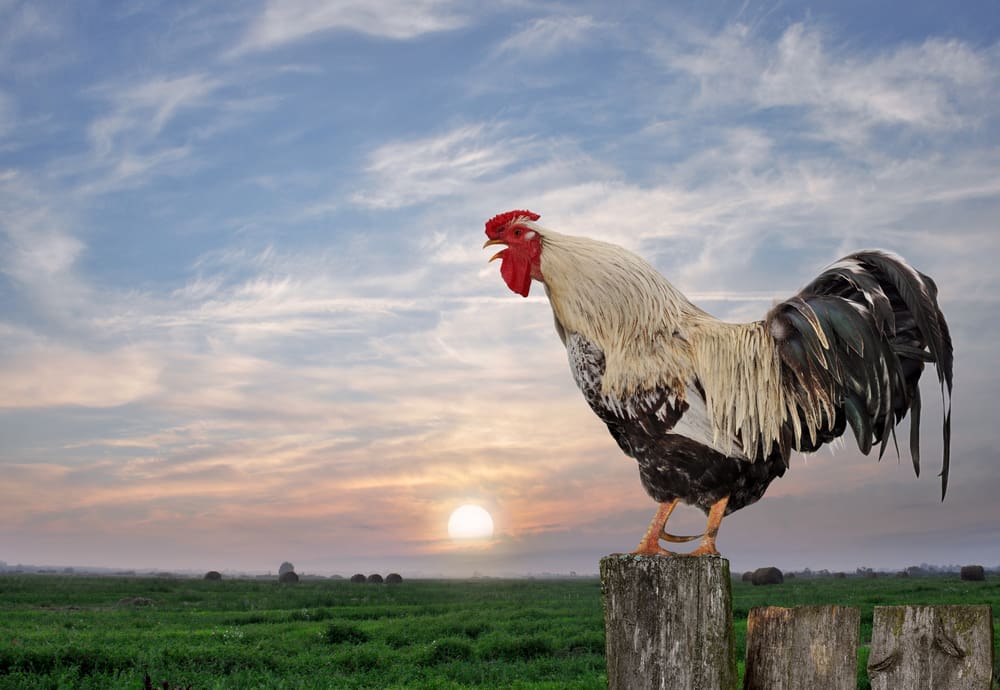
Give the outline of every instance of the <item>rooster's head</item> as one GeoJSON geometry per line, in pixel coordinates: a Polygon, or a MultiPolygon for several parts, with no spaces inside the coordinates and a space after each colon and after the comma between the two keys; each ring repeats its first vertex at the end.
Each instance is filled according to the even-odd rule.
{"type": "Polygon", "coordinates": [[[501,259],[501,276],[512,291],[525,297],[528,295],[532,278],[542,280],[541,267],[542,238],[534,224],[541,216],[526,210],[515,210],[496,215],[486,223],[485,230],[488,238],[483,247],[500,244],[507,246],[492,256],[490,260],[501,259]]]}

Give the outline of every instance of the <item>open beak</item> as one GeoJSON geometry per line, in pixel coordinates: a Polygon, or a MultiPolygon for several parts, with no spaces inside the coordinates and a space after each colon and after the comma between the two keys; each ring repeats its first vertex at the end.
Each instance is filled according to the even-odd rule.
{"type": "MultiPolygon", "coordinates": [[[[483,248],[493,245],[497,245],[499,244],[504,245],[508,244],[504,240],[497,238],[487,240],[484,244],[483,248]]],[[[501,258],[506,251],[506,246],[505,248],[493,255],[489,260],[489,263],[496,259],[501,258]]]]}

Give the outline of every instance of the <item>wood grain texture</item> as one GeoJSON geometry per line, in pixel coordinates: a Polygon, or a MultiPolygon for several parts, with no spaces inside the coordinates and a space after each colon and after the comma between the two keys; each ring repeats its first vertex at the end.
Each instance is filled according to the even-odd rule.
{"type": "Polygon", "coordinates": [[[990,690],[993,661],[993,640],[992,611],[989,605],[972,606],[891,606],[875,608],[868,671],[873,690],[904,688],[912,690],[990,690]]]}
{"type": "Polygon", "coordinates": [[[601,577],[605,619],[608,686],[611,690],[637,690],[647,688],[687,690],[731,690],[737,684],[729,561],[716,556],[680,557],[613,555],[601,559],[601,577]]]}
{"type": "Polygon", "coordinates": [[[860,610],[855,607],[825,606],[802,606],[794,608],[756,607],[750,610],[748,617],[746,663],[743,690],[811,690],[817,688],[832,690],[855,690],[857,683],[858,649],[860,630],[860,610]]]}

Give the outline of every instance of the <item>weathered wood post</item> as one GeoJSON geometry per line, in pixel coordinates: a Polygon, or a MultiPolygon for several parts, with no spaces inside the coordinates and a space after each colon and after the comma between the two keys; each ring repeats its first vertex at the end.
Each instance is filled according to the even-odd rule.
{"type": "Polygon", "coordinates": [[[897,606],[875,607],[868,670],[872,690],[888,690],[898,688],[917,690],[990,690],[993,662],[993,640],[992,611],[989,605],[971,606],[897,606]]]}
{"type": "Polygon", "coordinates": [[[855,690],[857,686],[858,649],[860,632],[860,610],[856,607],[824,606],[801,606],[796,608],[756,607],[749,612],[748,619],[744,690],[785,690],[822,688],[826,690],[855,690]]]}
{"type": "Polygon", "coordinates": [[[690,690],[733,690],[737,681],[732,614],[732,595],[728,560],[712,556],[690,557],[611,555],[602,559],[600,565],[605,622],[608,687],[612,690],[636,690],[647,688],[690,690]]]}

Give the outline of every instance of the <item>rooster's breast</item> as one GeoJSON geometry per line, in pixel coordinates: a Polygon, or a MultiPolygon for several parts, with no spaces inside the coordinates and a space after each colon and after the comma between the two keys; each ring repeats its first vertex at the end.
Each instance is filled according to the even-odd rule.
{"type": "Polygon", "coordinates": [[[657,502],[669,502],[676,498],[706,510],[725,495],[730,497],[727,514],[759,499],[774,478],[783,475],[786,465],[780,453],[750,462],[735,443],[724,449],[715,439],[702,392],[695,381],[681,396],[665,385],[622,397],[603,393],[602,386],[606,363],[604,353],[595,343],[578,334],[568,334],[565,340],[572,373],[577,384],[591,408],[606,425],[622,451],[637,461],[642,484],[648,494],[657,502]]]}

